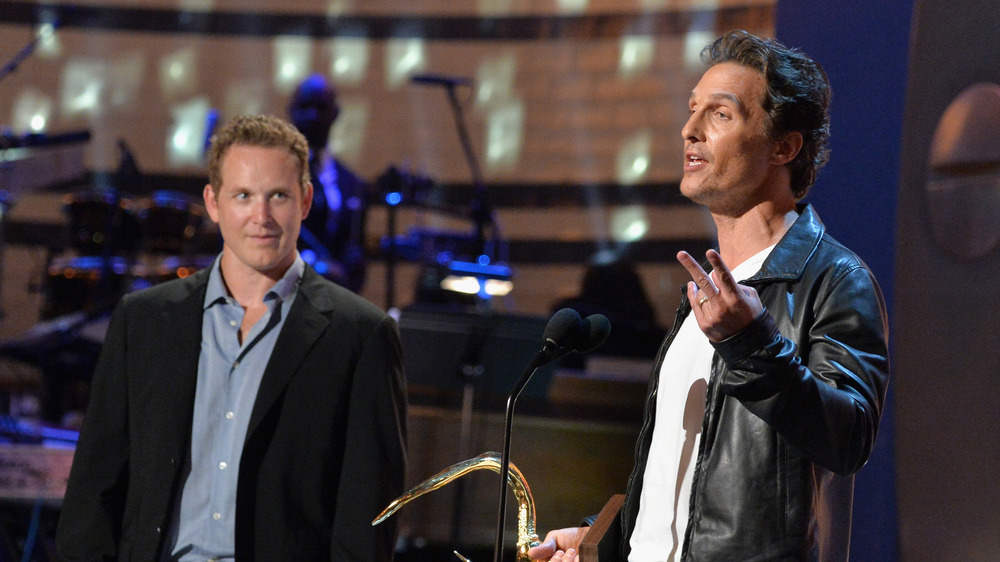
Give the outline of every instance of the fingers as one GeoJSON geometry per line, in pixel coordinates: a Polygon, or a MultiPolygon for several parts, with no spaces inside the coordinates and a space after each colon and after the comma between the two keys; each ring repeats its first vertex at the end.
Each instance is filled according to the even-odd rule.
{"type": "MultiPolygon", "coordinates": [[[[579,556],[575,549],[571,548],[565,551],[557,550],[550,558],[537,559],[540,560],[547,560],[550,562],[579,562],[579,556]]],[[[537,560],[533,556],[531,560],[537,560]]]]}
{"type": "Polygon", "coordinates": [[[548,560],[557,553],[556,539],[553,537],[551,531],[542,543],[528,550],[528,556],[533,560],[548,560]]]}
{"type": "Polygon", "coordinates": [[[559,551],[549,560],[552,562],[579,562],[579,556],[575,550],[571,548],[564,552],[559,551]]]}
{"type": "Polygon", "coordinates": [[[719,293],[727,293],[733,295],[739,294],[741,291],[730,269],[715,250],[707,250],[706,256],[713,269],[711,276],[714,280],[719,293]]]}
{"type": "Polygon", "coordinates": [[[711,299],[706,295],[698,296],[699,290],[697,285],[693,282],[687,282],[687,296],[689,303],[696,304],[699,308],[711,299]]]}
{"type": "Polygon", "coordinates": [[[703,298],[709,299],[720,293],[712,277],[686,252],[682,251],[677,254],[677,258],[679,262],[687,271],[699,290],[703,293],[703,298]]]}
{"type": "Polygon", "coordinates": [[[531,560],[549,560],[555,562],[578,562],[579,558],[576,548],[589,529],[588,527],[569,528],[550,531],[539,545],[530,549],[527,554],[531,560]]]}
{"type": "Polygon", "coordinates": [[[694,291],[689,284],[689,300],[701,306],[717,295],[725,293],[731,297],[736,297],[742,292],[730,269],[716,250],[711,249],[706,252],[706,256],[713,269],[709,274],[686,252],[682,251],[677,254],[677,259],[688,272],[694,282],[694,291]]]}
{"type": "Polygon", "coordinates": [[[554,539],[544,542],[528,551],[528,555],[531,560],[540,560],[554,562],[579,562],[579,556],[576,550],[572,548],[567,549],[565,552],[557,549],[554,539]]]}
{"type": "Polygon", "coordinates": [[[763,310],[763,305],[755,290],[751,287],[739,285],[732,272],[716,250],[707,250],[706,257],[713,270],[708,274],[687,252],[678,252],[677,258],[694,280],[687,283],[687,296],[700,329],[713,342],[721,341],[737,333],[751,323],[763,310]]]}

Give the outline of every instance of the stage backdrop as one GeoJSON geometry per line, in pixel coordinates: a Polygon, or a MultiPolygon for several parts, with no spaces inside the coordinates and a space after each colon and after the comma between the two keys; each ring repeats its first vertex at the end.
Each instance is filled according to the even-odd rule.
{"type": "MultiPolygon", "coordinates": [[[[971,0],[919,0],[915,10],[906,101],[899,196],[895,332],[897,431],[896,439],[901,551],[903,560],[968,561],[997,560],[1000,555],[1000,485],[996,476],[1000,460],[1000,425],[995,377],[1000,369],[997,320],[1000,309],[1000,251],[996,248],[1000,229],[1000,71],[996,22],[1000,20],[1000,3],[971,0]]],[[[878,167],[882,159],[876,146],[863,161],[864,168],[878,167]]]]}
{"type": "Polygon", "coordinates": [[[784,0],[778,3],[775,32],[780,40],[805,52],[824,64],[833,88],[831,158],[806,200],[814,204],[833,236],[858,253],[868,264],[878,278],[889,305],[892,366],[889,399],[872,459],[857,476],[851,556],[852,561],[884,562],[898,560],[896,498],[893,451],[894,441],[894,403],[904,377],[910,376],[902,366],[900,344],[901,325],[894,283],[896,193],[900,175],[900,150],[912,1],[876,2],[857,0],[817,0],[806,2],[784,0]]]}

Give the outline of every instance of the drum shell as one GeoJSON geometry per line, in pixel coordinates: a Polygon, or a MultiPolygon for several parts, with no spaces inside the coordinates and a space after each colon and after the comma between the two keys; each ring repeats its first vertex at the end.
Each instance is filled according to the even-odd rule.
{"type": "Polygon", "coordinates": [[[135,265],[130,269],[131,277],[129,284],[129,291],[141,290],[163,282],[186,277],[201,269],[211,266],[216,256],[204,256],[202,257],[185,258],[169,257],[158,261],[152,260],[135,265]]]}
{"type": "Polygon", "coordinates": [[[64,198],[63,210],[67,217],[68,235],[68,245],[82,256],[119,256],[132,254],[138,250],[140,237],[140,229],[132,198],[122,197],[114,191],[82,191],[68,194],[64,198]]]}
{"type": "Polygon", "coordinates": [[[197,198],[184,193],[169,191],[157,191],[141,204],[138,214],[142,228],[143,250],[149,253],[164,255],[187,255],[191,253],[206,221],[206,212],[197,198]]]}
{"type": "Polygon", "coordinates": [[[81,256],[69,258],[61,258],[53,260],[48,267],[43,292],[44,298],[40,313],[41,319],[51,319],[56,317],[81,311],[90,311],[112,306],[125,291],[128,280],[128,265],[124,258],[117,256],[106,259],[92,256],[81,256]]]}

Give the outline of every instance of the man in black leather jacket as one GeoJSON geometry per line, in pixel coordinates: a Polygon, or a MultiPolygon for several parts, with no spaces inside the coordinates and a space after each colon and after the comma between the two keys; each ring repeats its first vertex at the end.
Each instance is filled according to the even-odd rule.
{"type": "MultiPolygon", "coordinates": [[[[682,131],[686,150],[681,193],[710,210],[718,229],[719,250],[706,253],[709,272],[684,251],[676,256],[693,278],[684,289],[673,327],[658,355],[620,521],[622,559],[723,561],[750,560],[848,560],[854,475],[866,462],[873,448],[888,382],[887,320],[883,297],[871,272],[857,256],[828,235],[813,208],[800,203],[827,157],[829,86],[822,68],[802,53],[743,32],[729,32],[701,53],[709,67],[689,99],[690,116],[682,131]]],[[[537,559],[572,560],[587,527],[554,531],[530,554],[537,559]]]]}

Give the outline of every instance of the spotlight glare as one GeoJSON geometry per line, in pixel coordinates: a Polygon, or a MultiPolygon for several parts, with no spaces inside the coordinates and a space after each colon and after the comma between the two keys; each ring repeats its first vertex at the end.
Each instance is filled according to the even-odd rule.
{"type": "Polygon", "coordinates": [[[189,135],[187,129],[178,129],[175,134],[173,140],[174,145],[179,151],[185,148],[188,142],[189,135]]]}
{"type": "Polygon", "coordinates": [[[458,277],[460,276],[448,276],[440,282],[440,287],[445,290],[466,294],[477,294],[480,290],[480,284],[478,279],[474,277],[468,276],[458,277]]]}
{"type": "Polygon", "coordinates": [[[648,167],[649,162],[647,157],[637,157],[633,163],[633,171],[638,175],[644,174],[648,167]]]}

